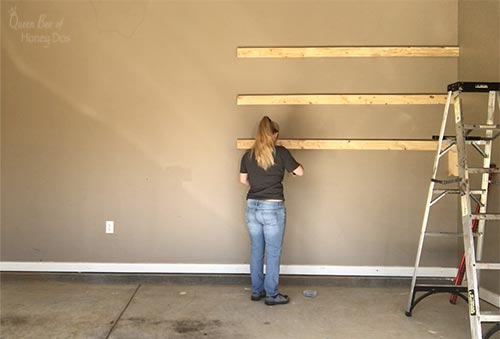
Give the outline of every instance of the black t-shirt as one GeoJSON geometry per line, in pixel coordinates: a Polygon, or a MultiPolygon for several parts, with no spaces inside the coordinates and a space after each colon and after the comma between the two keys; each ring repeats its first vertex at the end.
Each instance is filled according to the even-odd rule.
{"type": "Polygon", "coordinates": [[[274,165],[265,170],[258,166],[254,156],[252,154],[251,150],[246,151],[241,160],[240,173],[248,173],[248,180],[250,184],[250,188],[246,199],[255,199],[259,200],[274,199],[284,200],[283,187],[282,182],[284,175],[284,170],[291,172],[296,169],[300,165],[286,148],[282,146],[275,146],[274,159],[274,165]]]}

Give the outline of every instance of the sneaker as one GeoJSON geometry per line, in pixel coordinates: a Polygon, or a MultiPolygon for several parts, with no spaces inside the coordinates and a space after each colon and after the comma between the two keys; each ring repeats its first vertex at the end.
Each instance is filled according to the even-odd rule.
{"type": "Polygon", "coordinates": [[[267,296],[265,290],[264,290],[259,293],[257,292],[252,292],[251,299],[253,301],[258,301],[267,296]]]}
{"type": "Polygon", "coordinates": [[[289,303],[289,297],[286,295],[285,295],[278,293],[277,295],[273,297],[267,296],[265,299],[265,304],[268,305],[276,305],[285,304],[289,303]]]}

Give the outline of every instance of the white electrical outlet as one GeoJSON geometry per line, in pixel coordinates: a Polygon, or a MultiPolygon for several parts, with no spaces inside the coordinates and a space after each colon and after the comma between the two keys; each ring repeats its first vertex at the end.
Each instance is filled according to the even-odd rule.
{"type": "Polygon", "coordinates": [[[109,234],[113,234],[114,232],[114,221],[106,221],[106,233],[109,234]]]}

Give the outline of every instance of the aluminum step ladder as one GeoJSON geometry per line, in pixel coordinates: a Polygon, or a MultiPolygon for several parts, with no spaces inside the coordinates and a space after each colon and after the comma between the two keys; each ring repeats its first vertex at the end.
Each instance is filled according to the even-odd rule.
{"type": "Polygon", "coordinates": [[[448,94],[439,135],[437,153],[434,161],[433,172],[428,192],[416,258],[409,299],[405,314],[410,317],[415,306],[425,298],[436,293],[452,293],[469,302],[469,311],[471,338],[476,339],[484,339],[488,338],[500,329],[500,312],[489,313],[480,311],[479,297],[479,270],[496,270],[500,273],[500,263],[482,263],[482,258],[486,220],[491,220],[488,225],[498,226],[498,222],[492,220],[500,220],[500,214],[492,214],[487,212],[487,204],[490,173],[500,173],[498,168],[491,168],[492,147],[495,140],[500,135],[500,125],[494,123],[495,107],[496,100],[500,110],[500,83],[470,82],[459,82],[448,85],[448,94]],[[432,236],[458,236],[463,238],[465,254],[467,286],[447,285],[417,284],[418,273],[425,238],[432,236]],[[431,207],[443,198],[450,194],[460,194],[460,208],[462,219],[462,233],[438,232],[428,232],[427,229],[431,207]],[[464,124],[461,97],[462,92],[489,92],[486,124],[464,124]],[[458,176],[441,179],[437,178],[440,161],[444,155],[453,150],[455,147],[458,159],[458,176]],[[452,99],[454,108],[456,137],[445,136],[449,109],[452,99]],[[483,159],[481,167],[469,167],[467,155],[467,144],[480,154],[483,159]],[[470,189],[469,175],[481,174],[481,188],[476,190],[470,189]],[[471,199],[480,205],[479,213],[473,213],[471,207],[471,199]],[[482,323],[493,323],[492,327],[482,336],[482,323]],[[445,185],[457,185],[457,187],[444,189],[435,189],[436,184],[445,185]],[[476,234],[472,230],[472,222],[477,219],[479,223],[476,234]],[[426,292],[417,298],[416,292],[426,292]],[[481,134],[473,137],[473,132],[481,134]]]}

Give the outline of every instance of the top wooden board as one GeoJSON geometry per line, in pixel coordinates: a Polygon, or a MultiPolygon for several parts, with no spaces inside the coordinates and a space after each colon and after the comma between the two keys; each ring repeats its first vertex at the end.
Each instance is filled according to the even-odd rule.
{"type": "Polygon", "coordinates": [[[459,57],[459,47],[451,46],[429,46],[427,47],[241,47],[237,48],[237,58],[323,58],[346,57],[459,57]]]}

